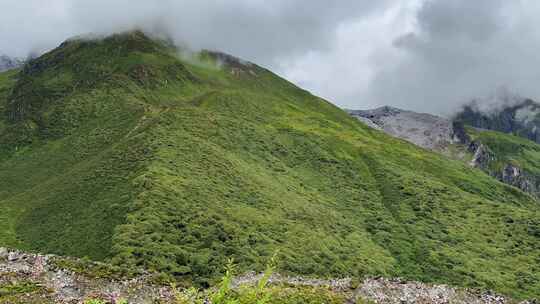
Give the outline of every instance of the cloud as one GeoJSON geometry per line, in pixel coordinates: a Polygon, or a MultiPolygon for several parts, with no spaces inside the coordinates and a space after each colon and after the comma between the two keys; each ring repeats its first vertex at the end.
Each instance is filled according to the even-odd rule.
{"type": "Polygon", "coordinates": [[[436,113],[450,113],[463,103],[475,98],[490,96],[502,86],[521,95],[538,99],[540,95],[540,88],[537,84],[540,74],[540,57],[535,52],[540,46],[540,22],[537,17],[540,12],[540,5],[531,1],[478,0],[472,1],[464,0],[444,1],[439,0],[425,2],[417,13],[415,30],[400,37],[394,41],[393,51],[401,56],[391,64],[380,70],[372,80],[370,88],[364,97],[381,104],[388,104],[436,113]]]}
{"type": "Polygon", "coordinates": [[[396,50],[393,45],[393,41],[414,28],[415,14],[420,1],[414,0],[402,0],[386,7],[384,11],[378,11],[358,20],[349,20],[338,27],[334,43],[329,50],[315,50],[301,56],[291,58],[281,61],[279,69],[286,77],[341,106],[349,108],[368,108],[391,103],[372,98],[369,93],[375,79],[381,71],[398,63],[402,56],[396,50]]]}
{"type": "Polygon", "coordinates": [[[22,57],[36,51],[51,47],[70,36],[75,30],[73,26],[67,22],[69,18],[64,0],[48,0],[46,3],[41,1],[30,1],[2,0],[0,3],[0,52],[12,56],[22,57]]]}
{"type": "Polygon", "coordinates": [[[540,58],[537,54],[540,44],[540,2],[527,0],[510,1],[498,0],[428,0],[422,1],[402,0],[388,7],[383,14],[371,16],[363,21],[351,22],[337,34],[337,42],[330,51],[313,52],[292,63],[287,63],[283,69],[286,76],[344,107],[351,108],[367,108],[388,105],[419,111],[449,115],[463,104],[473,99],[483,104],[483,108],[495,107],[506,99],[499,92],[504,91],[540,101],[540,86],[536,83],[540,77],[540,58]]]}
{"type": "Polygon", "coordinates": [[[383,9],[388,1],[367,0],[369,1],[345,0],[336,5],[324,0],[275,0],[271,1],[255,0],[209,0],[205,1],[171,0],[138,1],[130,0],[55,0],[44,2],[40,0],[4,0],[6,9],[2,9],[0,28],[0,51],[20,55],[29,49],[37,47],[52,47],[68,37],[86,33],[111,33],[136,27],[151,30],[165,31],[179,42],[195,48],[210,48],[224,51],[265,64],[271,64],[283,58],[304,53],[310,50],[328,49],[334,41],[336,28],[342,23],[352,19],[359,19],[373,11],[383,9]]]}
{"type": "Polygon", "coordinates": [[[362,108],[389,105],[420,111],[436,113],[450,113],[468,100],[491,95],[502,86],[523,96],[540,100],[540,87],[535,83],[540,77],[540,57],[536,54],[540,46],[540,2],[531,0],[344,0],[334,3],[323,0],[208,0],[204,1],[172,0],[27,0],[2,0],[0,4],[0,52],[23,57],[31,51],[52,48],[68,37],[88,33],[106,34],[137,27],[153,31],[168,32],[178,43],[195,48],[207,48],[221,50],[268,67],[289,79],[343,107],[362,108]]]}

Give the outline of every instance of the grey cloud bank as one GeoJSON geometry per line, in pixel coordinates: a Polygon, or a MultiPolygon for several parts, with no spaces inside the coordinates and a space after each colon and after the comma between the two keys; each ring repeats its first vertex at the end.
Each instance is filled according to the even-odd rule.
{"type": "Polygon", "coordinates": [[[282,57],[304,53],[309,50],[330,48],[333,42],[336,27],[341,23],[353,19],[357,19],[376,10],[384,10],[387,1],[373,1],[343,0],[337,5],[329,5],[328,1],[320,0],[275,0],[271,1],[253,0],[210,0],[206,1],[168,0],[150,1],[116,0],[51,0],[46,2],[38,0],[2,0],[2,17],[0,31],[1,42],[0,47],[2,51],[20,56],[34,48],[49,48],[72,36],[88,33],[104,34],[137,28],[153,31],[165,32],[179,43],[183,43],[195,48],[209,48],[218,49],[267,64],[282,57]]]}
{"type": "Polygon", "coordinates": [[[537,17],[540,12],[540,3],[531,1],[475,0],[455,0],[453,1],[430,1],[425,3],[417,13],[417,29],[396,39],[393,46],[401,57],[380,71],[374,78],[367,97],[379,103],[393,103],[394,105],[432,112],[448,113],[456,109],[457,105],[473,98],[496,102],[496,98],[481,98],[491,96],[503,87],[520,95],[537,99],[540,95],[540,87],[537,82],[540,77],[540,57],[537,50],[540,46],[540,22],[537,17]]]}
{"type": "Polygon", "coordinates": [[[532,0],[505,1],[501,0],[365,0],[344,0],[337,2],[318,0],[209,0],[205,1],[167,0],[154,1],[102,0],[0,0],[0,53],[21,57],[31,52],[52,48],[68,37],[88,33],[105,34],[137,27],[150,31],[168,33],[177,43],[196,48],[207,48],[221,50],[264,65],[299,84],[343,107],[362,108],[389,105],[420,111],[436,113],[449,113],[468,100],[489,95],[502,86],[507,87],[523,96],[540,99],[540,87],[535,83],[540,77],[540,57],[537,53],[540,46],[540,3],[532,0]]]}

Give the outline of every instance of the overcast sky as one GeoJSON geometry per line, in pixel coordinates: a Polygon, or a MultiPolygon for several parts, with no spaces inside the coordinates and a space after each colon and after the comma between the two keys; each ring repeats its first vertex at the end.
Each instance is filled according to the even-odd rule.
{"type": "Polygon", "coordinates": [[[314,93],[328,99],[339,106],[358,109],[389,105],[420,111],[445,114],[450,112],[469,99],[489,96],[502,87],[524,96],[540,99],[540,1],[530,0],[242,0],[0,0],[0,52],[13,56],[25,56],[29,53],[52,48],[70,36],[88,33],[108,33],[137,27],[155,31],[166,31],[179,43],[196,48],[208,48],[221,50],[265,66],[314,93]]]}

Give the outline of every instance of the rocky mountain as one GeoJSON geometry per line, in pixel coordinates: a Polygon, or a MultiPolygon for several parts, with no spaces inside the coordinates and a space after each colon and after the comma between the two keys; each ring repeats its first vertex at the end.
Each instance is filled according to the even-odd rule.
{"type": "Polygon", "coordinates": [[[22,69],[0,72],[0,245],[25,250],[88,258],[127,268],[142,268],[158,273],[162,280],[175,282],[180,286],[208,287],[217,284],[229,259],[234,258],[238,273],[263,271],[270,257],[278,251],[278,272],[292,276],[331,278],[399,277],[428,284],[450,284],[466,288],[490,289],[519,300],[540,297],[540,216],[536,199],[496,180],[460,161],[449,159],[365,126],[342,110],[253,63],[205,50],[188,59],[170,44],[137,31],[96,39],[71,39],[49,52],[28,62],[22,69]]]}
{"type": "Polygon", "coordinates": [[[408,141],[414,144],[427,149],[438,151],[447,151],[452,144],[460,141],[454,135],[453,124],[451,120],[429,114],[413,112],[387,106],[371,110],[347,110],[350,114],[369,126],[383,131],[391,135],[408,141]]]}
{"type": "MultiPolygon", "coordinates": [[[[166,304],[189,303],[189,304],[210,303],[216,297],[217,291],[212,289],[199,291],[185,290],[166,284],[158,283],[154,274],[142,271],[138,273],[129,272],[111,265],[51,255],[34,254],[0,248],[0,303],[37,303],[41,304],[64,303],[118,303],[141,304],[159,303],[166,304]]],[[[473,304],[534,304],[534,301],[519,301],[488,291],[482,291],[394,279],[376,278],[366,278],[357,283],[351,278],[333,279],[315,279],[286,276],[273,273],[267,278],[268,282],[258,293],[266,298],[266,303],[287,303],[310,304],[328,303],[337,304],[348,303],[365,304],[369,303],[398,304],[438,303],[473,304]]],[[[229,287],[236,292],[226,294],[226,299],[245,304],[254,303],[251,293],[259,283],[266,277],[262,274],[250,273],[233,277],[229,287]]]]}
{"type": "Polygon", "coordinates": [[[18,68],[18,67],[22,66],[23,62],[23,61],[18,59],[9,57],[5,55],[0,55],[0,72],[6,71],[12,69],[18,68]]]}
{"type": "Polygon", "coordinates": [[[383,107],[372,110],[347,111],[354,117],[374,128],[385,132],[391,135],[408,141],[416,145],[468,163],[472,167],[478,168],[501,181],[538,197],[540,196],[540,165],[536,160],[540,151],[540,145],[512,134],[530,134],[530,140],[535,139],[532,135],[536,130],[534,119],[525,120],[520,113],[526,109],[532,114],[538,106],[531,101],[527,101],[522,104],[505,108],[499,112],[488,114],[473,111],[471,106],[467,106],[453,120],[428,114],[418,113],[390,107],[383,107]],[[527,128],[531,131],[519,133],[527,128]],[[501,132],[487,130],[494,129],[501,132]]]}
{"type": "Polygon", "coordinates": [[[513,102],[513,103],[495,107],[487,111],[481,110],[477,103],[472,103],[463,107],[463,109],[455,115],[454,120],[473,127],[477,128],[497,131],[518,136],[529,139],[540,144],[540,104],[530,99],[521,99],[513,102]]]}

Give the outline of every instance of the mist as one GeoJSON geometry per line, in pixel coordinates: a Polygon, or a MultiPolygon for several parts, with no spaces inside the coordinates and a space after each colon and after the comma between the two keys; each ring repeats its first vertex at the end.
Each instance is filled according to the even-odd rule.
{"type": "Polygon", "coordinates": [[[430,1],[423,4],[416,16],[417,25],[415,30],[399,37],[393,42],[393,51],[398,53],[387,66],[381,69],[373,79],[368,98],[379,103],[388,103],[393,101],[395,105],[431,112],[446,113],[454,111],[457,106],[472,99],[486,108],[497,106],[501,103],[513,103],[522,96],[537,99],[540,95],[540,88],[537,83],[540,78],[540,57],[537,52],[540,46],[540,36],[538,16],[540,12],[540,3],[531,1],[480,0],[471,1],[457,0],[455,1],[430,1]]]}
{"type": "Polygon", "coordinates": [[[169,36],[179,45],[191,48],[220,50],[267,67],[284,77],[342,107],[360,109],[389,105],[417,111],[448,115],[465,103],[474,99],[488,109],[503,100],[497,96],[502,88],[519,96],[540,100],[540,87],[535,83],[540,77],[540,56],[536,54],[540,46],[540,2],[529,0],[506,1],[502,0],[364,0],[346,0],[336,3],[320,0],[278,0],[274,1],[250,0],[215,0],[201,1],[53,0],[45,2],[37,0],[2,0],[0,4],[0,54],[21,57],[51,49],[70,37],[92,33],[102,35],[136,28],[169,36]]]}

